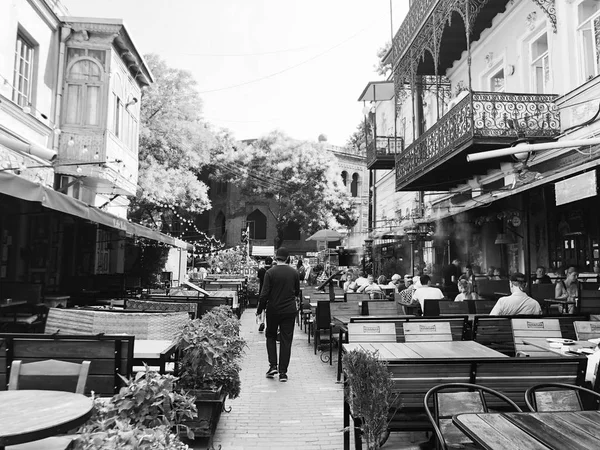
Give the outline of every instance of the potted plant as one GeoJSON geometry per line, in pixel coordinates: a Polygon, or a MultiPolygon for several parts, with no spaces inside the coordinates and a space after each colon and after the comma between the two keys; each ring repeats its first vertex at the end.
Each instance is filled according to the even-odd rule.
{"type": "Polygon", "coordinates": [[[181,354],[178,366],[178,386],[196,397],[196,405],[199,418],[185,422],[195,435],[210,436],[215,431],[226,396],[233,399],[239,396],[241,387],[240,376],[240,360],[247,342],[239,335],[240,323],[230,307],[223,305],[212,309],[201,317],[188,323],[177,338],[181,354]]]}
{"type": "MultiPolygon", "coordinates": [[[[350,406],[353,418],[360,420],[357,427],[362,434],[368,450],[379,450],[389,436],[388,424],[391,416],[390,412],[397,403],[397,396],[393,391],[393,383],[386,364],[379,359],[376,352],[371,352],[359,350],[352,350],[343,356],[343,365],[346,376],[345,393],[346,400],[350,406]]],[[[349,432],[354,428],[351,427],[344,432],[349,432]]]]}
{"type": "MultiPolygon", "coordinates": [[[[174,390],[175,377],[168,375],[161,375],[146,368],[146,372],[140,372],[132,379],[124,379],[126,385],[110,399],[94,397],[94,412],[89,421],[79,428],[77,437],[72,446],[75,450],[139,448],[148,448],[166,450],[189,450],[188,446],[179,439],[180,430],[185,428],[181,421],[196,416],[194,398],[174,390]]],[[[187,436],[193,438],[191,431],[187,436]]]]}

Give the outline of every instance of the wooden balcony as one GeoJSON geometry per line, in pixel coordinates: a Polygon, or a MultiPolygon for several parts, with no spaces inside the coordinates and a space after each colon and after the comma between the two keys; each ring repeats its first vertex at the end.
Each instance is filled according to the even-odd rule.
{"type": "Polygon", "coordinates": [[[368,142],[367,149],[367,168],[371,170],[380,169],[393,169],[395,165],[396,155],[403,151],[403,140],[399,137],[376,137],[376,139],[368,142]]]}
{"type": "Polygon", "coordinates": [[[510,157],[492,159],[468,163],[465,154],[509,146],[518,139],[525,138],[532,141],[548,141],[560,134],[560,121],[558,112],[554,103],[555,95],[484,92],[474,92],[463,99],[414,142],[396,156],[396,191],[434,190],[447,190],[478,174],[485,174],[488,170],[499,167],[499,162],[510,161],[510,157]]]}

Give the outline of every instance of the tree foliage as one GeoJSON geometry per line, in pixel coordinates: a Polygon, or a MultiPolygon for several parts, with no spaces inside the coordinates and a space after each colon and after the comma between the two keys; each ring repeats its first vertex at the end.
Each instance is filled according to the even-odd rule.
{"type": "Polygon", "coordinates": [[[238,186],[244,200],[254,203],[265,203],[276,222],[277,237],[275,243],[276,247],[282,246],[284,230],[288,224],[296,223],[302,232],[312,233],[319,229],[328,227],[331,220],[339,218],[345,226],[353,226],[357,220],[356,213],[346,191],[342,189],[341,182],[331,163],[331,157],[319,144],[293,140],[280,131],[275,131],[243,147],[228,149],[215,156],[215,171],[213,176],[226,180],[238,186]]]}
{"type": "Polygon", "coordinates": [[[391,62],[384,63],[384,59],[391,47],[391,41],[387,41],[382,47],[378,49],[376,54],[378,59],[378,61],[375,67],[375,72],[379,75],[383,76],[387,78],[391,74],[392,66],[391,62]]]}
{"type": "Polygon", "coordinates": [[[141,101],[139,157],[139,190],[131,205],[130,216],[147,225],[157,227],[158,218],[166,227],[169,218],[164,216],[164,204],[177,206],[179,215],[188,219],[193,219],[194,215],[210,208],[207,187],[197,176],[210,159],[211,152],[224,146],[230,145],[231,139],[227,133],[214,131],[209,124],[202,119],[202,101],[196,89],[196,83],[190,72],[169,67],[159,56],[151,54],[144,57],[154,76],[154,82],[143,93],[141,101]]]}

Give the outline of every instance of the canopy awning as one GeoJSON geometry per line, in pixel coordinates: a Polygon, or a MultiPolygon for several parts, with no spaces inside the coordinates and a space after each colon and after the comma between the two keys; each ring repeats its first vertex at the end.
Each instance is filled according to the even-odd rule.
{"type": "Polygon", "coordinates": [[[251,256],[269,256],[273,257],[275,254],[275,250],[274,246],[266,246],[252,245],[251,248],[251,256]]]}
{"type": "Polygon", "coordinates": [[[0,193],[27,201],[40,203],[43,207],[71,215],[112,228],[125,231],[129,234],[154,240],[188,250],[188,243],[140,225],[132,223],[125,219],[103,211],[86,203],[47,187],[7,172],[0,172],[0,193]]]}
{"type": "Polygon", "coordinates": [[[395,95],[394,82],[392,81],[375,81],[368,83],[359,97],[357,101],[364,101],[368,102],[373,101],[377,102],[382,101],[387,101],[392,99],[395,95]]]}

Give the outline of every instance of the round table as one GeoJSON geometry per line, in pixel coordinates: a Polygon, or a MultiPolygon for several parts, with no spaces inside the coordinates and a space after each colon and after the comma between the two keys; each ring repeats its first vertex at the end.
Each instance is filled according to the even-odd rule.
{"type": "Polygon", "coordinates": [[[85,422],[91,416],[93,408],[92,399],[83,395],[69,392],[36,390],[12,390],[10,391],[0,391],[0,447],[24,443],[41,439],[63,433],[85,422]]]}

